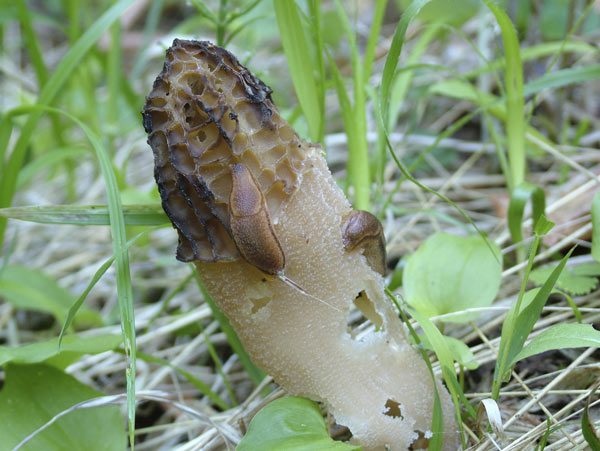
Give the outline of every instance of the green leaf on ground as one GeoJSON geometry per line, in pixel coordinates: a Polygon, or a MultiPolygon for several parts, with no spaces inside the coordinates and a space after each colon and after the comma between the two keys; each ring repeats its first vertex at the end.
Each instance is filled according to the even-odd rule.
{"type": "MultiPolygon", "coordinates": [[[[75,302],[76,298],[71,292],[61,286],[53,279],[39,270],[20,265],[9,265],[4,268],[0,274],[0,296],[17,308],[44,312],[52,314],[58,321],[63,322],[71,305],[75,302]]],[[[75,324],[88,324],[99,325],[103,324],[100,314],[84,306],[75,317],[75,324]]]]}
{"type": "MultiPolygon", "coordinates": [[[[403,276],[406,302],[423,314],[430,317],[466,310],[470,308],[490,306],[498,291],[501,278],[501,256],[499,247],[493,243],[487,243],[478,235],[461,237],[443,233],[437,233],[426,240],[421,246],[408,260],[403,276]],[[494,249],[495,255],[490,252],[490,245],[494,249]]],[[[473,319],[478,313],[467,313],[446,318],[446,321],[463,322],[473,319]]]]}
{"type": "Polygon", "coordinates": [[[0,346],[0,367],[8,363],[27,364],[45,362],[53,366],[63,369],[67,366],[75,361],[85,354],[96,354],[117,348],[122,342],[122,337],[119,335],[107,334],[102,335],[88,336],[81,336],[73,335],[64,337],[60,349],[58,343],[58,337],[47,341],[15,347],[4,346],[0,346]]]}
{"type": "Polygon", "coordinates": [[[558,324],[545,330],[538,335],[516,355],[510,364],[511,365],[522,359],[551,350],[570,348],[587,347],[600,347],[600,331],[595,330],[590,324],[558,324]]]}
{"type": "MultiPolygon", "coordinates": [[[[56,415],[80,402],[103,395],[101,393],[81,383],[74,378],[53,367],[45,365],[10,365],[5,366],[5,383],[0,393],[0,450],[11,450],[30,434],[48,422],[56,415]]],[[[42,450],[46,451],[77,450],[95,451],[99,450],[125,450],[127,441],[123,421],[118,406],[104,406],[102,407],[77,410],[70,412],[42,431],[20,449],[30,451],[42,450]]]]}
{"type": "Polygon", "coordinates": [[[247,433],[237,446],[236,451],[255,451],[259,450],[282,451],[302,451],[317,450],[345,451],[360,450],[361,446],[355,446],[335,441],[329,437],[324,419],[316,403],[308,399],[297,397],[287,397],[271,402],[266,406],[252,419],[247,433]]]}
{"type": "MultiPolygon", "coordinates": [[[[583,265],[573,268],[565,268],[561,273],[556,283],[557,287],[573,295],[584,295],[590,293],[598,284],[598,276],[600,273],[594,270],[600,270],[600,264],[597,269],[593,265],[583,265]]],[[[531,272],[530,276],[530,280],[541,285],[550,275],[557,265],[548,265],[538,268],[531,272]]]]}

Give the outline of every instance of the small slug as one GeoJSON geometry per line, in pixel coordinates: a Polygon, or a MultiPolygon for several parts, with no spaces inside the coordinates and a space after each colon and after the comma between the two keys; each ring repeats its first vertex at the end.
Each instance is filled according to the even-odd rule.
{"type": "Polygon", "coordinates": [[[342,234],[344,247],[346,251],[352,251],[358,248],[363,250],[369,266],[380,274],[385,276],[386,260],[385,238],[382,226],[378,219],[369,212],[361,210],[353,210],[344,220],[342,227],[342,234]]]}
{"type": "Polygon", "coordinates": [[[229,214],[231,234],[235,244],[241,256],[249,263],[269,275],[276,275],[285,269],[285,257],[280,243],[272,226],[265,199],[252,173],[241,163],[231,164],[232,187],[229,199],[229,214]]]}

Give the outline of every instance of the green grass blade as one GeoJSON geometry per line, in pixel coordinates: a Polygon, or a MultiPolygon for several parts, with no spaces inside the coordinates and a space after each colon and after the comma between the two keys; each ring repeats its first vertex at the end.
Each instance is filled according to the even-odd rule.
{"type": "Polygon", "coordinates": [[[323,112],[321,108],[322,102],[319,98],[319,94],[315,77],[316,72],[313,67],[313,63],[310,54],[308,42],[302,26],[296,3],[292,0],[274,0],[274,8],[284,51],[295,90],[307,122],[311,139],[315,142],[322,141],[324,130],[323,112]]]}
{"type": "MultiPolygon", "coordinates": [[[[348,138],[348,169],[351,183],[354,188],[354,205],[356,209],[369,210],[370,198],[370,177],[368,151],[365,100],[365,91],[363,75],[363,64],[360,58],[355,34],[351,28],[347,15],[340,1],[336,0],[336,8],[340,17],[350,46],[353,71],[354,105],[350,107],[349,111],[344,111],[343,115],[345,132],[348,138]],[[353,130],[349,135],[348,130],[353,130]]],[[[341,90],[345,90],[337,69],[333,69],[334,63],[333,59],[329,58],[334,74],[338,98],[341,90]]],[[[340,98],[340,105],[343,109],[348,108],[342,103],[347,103],[340,98]]]]}
{"type": "Polygon", "coordinates": [[[600,451],[600,436],[594,425],[594,422],[593,418],[590,418],[590,401],[600,386],[600,383],[596,383],[591,390],[589,395],[586,399],[586,403],[581,420],[582,430],[583,435],[591,450],[594,451],[600,451]]]}
{"type": "Polygon", "coordinates": [[[196,9],[199,14],[203,17],[207,19],[214,24],[218,24],[218,19],[216,15],[209,10],[202,0],[190,0],[190,2],[196,9]]]}
{"type": "MultiPolygon", "coordinates": [[[[74,206],[66,205],[58,205],[54,206],[42,206],[12,207],[0,209],[0,217],[9,218],[32,222],[50,224],[70,224],[90,226],[97,225],[110,225],[109,207],[105,205],[74,206]]],[[[168,218],[160,205],[130,205],[122,207],[125,225],[132,226],[152,226],[170,224],[168,218]]]]}
{"type": "Polygon", "coordinates": [[[120,115],[119,110],[120,84],[122,67],[121,30],[121,25],[118,20],[110,28],[110,46],[106,58],[106,71],[107,89],[108,93],[105,124],[114,125],[118,123],[120,115]]]}
{"type": "Polygon", "coordinates": [[[3,174],[5,167],[6,163],[5,158],[13,128],[12,118],[12,114],[9,113],[3,114],[2,118],[0,121],[0,175],[3,174]]]}
{"type": "Polygon", "coordinates": [[[404,12],[394,34],[389,52],[385,62],[384,69],[382,74],[381,89],[381,99],[380,106],[385,124],[387,122],[389,107],[389,94],[392,81],[399,59],[403,45],[406,32],[409,24],[419,12],[430,0],[414,0],[404,12]]]}
{"type": "Polygon", "coordinates": [[[596,261],[600,262],[600,191],[597,191],[593,198],[592,203],[591,209],[592,221],[592,248],[591,253],[593,257],[596,261]]]}
{"type": "MultiPolygon", "coordinates": [[[[326,121],[325,107],[326,93],[326,89],[325,85],[327,81],[325,73],[325,47],[321,25],[321,0],[309,0],[308,4],[310,15],[309,23],[312,31],[312,38],[316,47],[315,51],[316,55],[316,60],[318,72],[318,81],[316,84],[318,92],[319,106],[321,113],[321,120],[326,121]]],[[[323,137],[324,139],[325,128],[323,123],[320,130],[323,135],[320,137],[320,141],[324,144],[323,137]]]]}
{"type": "MultiPolygon", "coordinates": [[[[345,133],[347,137],[348,154],[358,153],[354,149],[358,142],[356,137],[357,131],[353,126],[354,120],[353,107],[346,91],[343,79],[329,51],[326,48],[326,52],[329,62],[330,70],[333,76],[334,83],[338,97],[345,133]]],[[[354,171],[353,164],[356,161],[350,158],[348,160],[347,178],[349,182],[351,182],[354,171]]],[[[347,186],[351,183],[347,183],[346,186],[347,186]]]]}
{"type": "MultiPolygon", "coordinates": [[[[231,404],[234,406],[238,405],[234,391],[228,378],[223,370],[222,364],[212,343],[206,334],[203,329],[202,332],[209,354],[218,372],[222,379],[225,386],[227,392],[231,400],[231,404]]],[[[202,329],[202,327],[199,323],[200,328],[202,329]]]]}
{"type": "Polygon", "coordinates": [[[17,0],[17,8],[19,19],[23,32],[25,44],[26,48],[37,78],[39,86],[43,87],[46,83],[48,79],[48,72],[43,59],[39,43],[35,32],[33,26],[29,9],[24,0],[17,0]]]}
{"type": "MultiPolygon", "coordinates": [[[[509,320],[508,316],[504,323],[502,333],[499,353],[495,368],[492,392],[492,397],[497,401],[499,393],[500,386],[506,374],[510,369],[510,364],[523,348],[526,340],[541,314],[543,308],[557,280],[574,248],[568,252],[541,287],[531,303],[521,311],[520,308],[520,303],[526,282],[531,269],[531,265],[537,249],[537,245],[532,248],[522,288],[513,313],[509,320]]],[[[536,236],[535,243],[539,245],[540,237],[536,236]]]]}
{"type": "Polygon", "coordinates": [[[135,58],[133,68],[131,72],[131,80],[138,80],[140,77],[146,61],[145,57],[151,40],[157,29],[163,8],[164,0],[155,0],[150,3],[145,21],[142,41],[135,58]]]}
{"type": "Polygon", "coordinates": [[[136,355],[135,322],[133,307],[133,298],[128,255],[126,245],[125,223],[122,210],[119,188],[111,161],[100,140],[94,132],[77,118],[63,111],[43,105],[35,105],[28,107],[34,114],[43,111],[62,114],[80,127],[91,144],[99,163],[106,187],[108,208],[113,246],[113,251],[115,256],[118,299],[125,350],[129,360],[129,366],[126,371],[127,378],[128,412],[130,441],[133,445],[135,424],[135,393],[136,355]]]}
{"type": "Polygon", "coordinates": [[[525,158],[525,127],[523,76],[520,48],[516,30],[507,15],[496,5],[488,0],[483,1],[494,15],[501,31],[506,58],[505,71],[505,86],[507,98],[507,113],[505,122],[507,135],[508,160],[513,186],[519,186],[524,179],[526,163],[525,158]]]}
{"type": "Polygon", "coordinates": [[[60,163],[63,163],[67,160],[88,155],[89,151],[82,147],[67,147],[53,149],[51,152],[42,154],[23,167],[19,174],[17,185],[17,189],[21,188],[31,181],[32,178],[40,172],[46,169],[51,168],[60,163]]]}
{"type": "MultiPolygon", "coordinates": [[[[49,105],[56,97],[62,87],[83,57],[100,37],[120,16],[135,0],[119,0],[95,21],[69,50],[52,74],[41,91],[36,103],[40,105],[49,105]]],[[[10,207],[16,188],[18,175],[23,163],[30,140],[44,111],[39,109],[30,115],[22,128],[19,137],[12,150],[8,162],[0,175],[0,208],[10,207]]],[[[0,216],[0,243],[3,243],[6,225],[6,218],[0,216]]]]}
{"type": "Polygon", "coordinates": [[[524,95],[527,96],[537,93],[547,89],[553,89],[580,83],[587,81],[600,79],[600,65],[589,66],[570,68],[560,70],[546,74],[528,83],[524,87],[524,95]]]}
{"type": "MultiPolygon", "coordinates": [[[[402,173],[404,177],[423,190],[438,197],[449,204],[459,212],[464,219],[468,221],[485,242],[490,251],[497,258],[496,253],[488,238],[485,233],[481,231],[470,217],[453,201],[444,195],[422,184],[412,176],[407,168],[402,163],[396,154],[389,140],[388,134],[384,132],[384,138],[388,149],[398,168],[402,173]]],[[[383,123],[383,119],[380,113],[378,115],[378,120],[381,127],[383,123]]]]}
{"type": "MultiPolygon", "coordinates": [[[[520,49],[521,55],[521,59],[523,62],[547,57],[556,54],[560,52],[565,53],[573,53],[583,55],[599,52],[596,48],[584,42],[572,41],[560,41],[556,42],[548,42],[520,49]]],[[[501,57],[490,62],[474,70],[462,74],[463,78],[468,79],[474,78],[482,74],[500,69],[505,67],[506,58],[501,57]]]]}
{"type": "Polygon", "coordinates": [[[523,238],[522,227],[522,223],[524,211],[527,202],[531,199],[532,207],[532,211],[533,227],[535,228],[540,217],[545,211],[545,193],[541,188],[525,182],[523,182],[512,190],[510,197],[510,201],[508,209],[508,225],[513,243],[517,243],[521,242],[523,238]]]}
{"type": "Polygon", "coordinates": [[[179,374],[200,391],[204,395],[210,399],[214,404],[224,411],[228,410],[231,408],[226,401],[223,400],[218,394],[211,390],[209,386],[200,379],[189,372],[182,369],[172,364],[165,360],[155,356],[141,352],[136,353],[139,358],[146,362],[170,368],[179,374]]]}
{"type": "Polygon", "coordinates": [[[364,77],[367,81],[371,75],[372,68],[375,57],[375,52],[387,3],[387,0],[376,0],[374,12],[366,47],[364,59],[364,77]]]}
{"type": "MultiPolygon", "coordinates": [[[[66,331],[71,325],[74,318],[78,311],[84,303],[89,293],[96,284],[112,265],[116,257],[113,255],[104,262],[97,270],[85,289],[75,302],[69,309],[64,323],[59,334],[58,343],[58,347],[60,348],[63,337],[66,331]]],[[[150,231],[150,230],[143,231],[127,242],[123,252],[127,251],[131,245],[135,243],[138,239],[150,231]]]]}

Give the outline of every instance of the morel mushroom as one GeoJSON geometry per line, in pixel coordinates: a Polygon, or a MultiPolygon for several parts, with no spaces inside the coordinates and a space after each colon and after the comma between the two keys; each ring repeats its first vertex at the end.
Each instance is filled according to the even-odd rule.
{"type": "MultiPolygon", "coordinates": [[[[428,441],[433,405],[433,382],[423,361],[409,343],[404,325],[384,298],[385,245],[382,228],[375,217],[365,212],[353,212],[341,189],[335,183],[318,146],[303,142],[281,116],[270,98],[271,90],[228,52],[207,42],[175,40],[143,109],[143,121],[155,159],[155,176],[165,211],[179,233],[178,260],[194,262],[210,294],[231,321],[252,359],[290,393],[324,402],[339,424],[348,426],[355,441],[370,449],[407,449],[428,441]],[[348,332],[347,317],[353,302],[379,327],[359,340],[348,332]]],[[[444,416],[445,449],[456,449],[458,436],[451,400],[446,390],[438,383],[444,416]]]]}

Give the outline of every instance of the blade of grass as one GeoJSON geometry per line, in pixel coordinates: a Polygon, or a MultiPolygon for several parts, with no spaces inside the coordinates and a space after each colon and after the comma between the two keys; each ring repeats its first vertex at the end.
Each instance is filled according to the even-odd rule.
{"type": "MultiPolygon", "coordinates": [[[[415,331],[405,313],[402,309],[396,296],[386,286],[385,291],[388,296],[392,300],[404,323],[408,327],[410,335],[417,345],[417,349],[421,354],[424,361],[428,369],[433,382],[434,392],[434,405],[431,429],[434,433],[433,436],[443,437],[443,413],[439,396],[438,388],[435,375],[428,355],[418,335],[415,331]]],[[[467,447],[466,446],[460,414],[457,418],[461,433],[461,439],[463,443],[463,448],[467,447]]],[[[453,402],[457,411],[460,412],[460,405],[458,402],[454,403],[454,397],[453,402]]],[[[469,412],[473,409],[467,401],[466,407],[469,412]]],[[[440,447],[437,449],[441,449],[441,443],[437,444],[437,439],[433,444],[440,447]]],[[[451,380],[453,372],[447,373],[451,380]]],[[[443,374],[445,379],[446,374],[443,374]]],[[[431,450],[431,441],[430,448],[431,450]]]]}
{"type": "Polygon", "coordinates": [[[592,248],[591,253],[594,259],[598,262],[600,262],[600,191],[597,191],[593,198],[592,203],[591,209],[592,221],[592,248]]]}
{"type": "Polygon", "coordinates": [[[35,32],[33,26],[29,9],[24,0],[17,0],[17,10],[23,33],[26,48],[37,78],[40,88],[42,88],[46,83],[48,79],[48,72],[42,56],[39,43],[35,32]]]}
{"type": "MultiPolygon", "coordinates": [[[[337,94],[344,125],[344,129],[347,139],[348,153],[353,153],[353,147],[356,146],[357,140],[355,137],[357,130],[352,125],[354,120],[353,115],[353,108],[349,98],[341,75],[328,49],[325,49],[327,55],[337,94]]],[[[352,165],[353,160],[349,159],[348,163],[349,167],[347,173],[347,178],[350,179],[353,170],[352,165]]],[[[349,183],[346,183],[346,190],[349,185],[349,183]]]]}
{"type": "Polygon", "coordinates": [[[521,242],[523,238],[522,227],[522,223],[524,211],[527,202],[531,199],[532,207],[532,213],[533,227],[535,228],[540,217],[545,211],[545,193],[541,188],[526,182],[523,182],[512,190],[510,197],[510,201],[508,209],[508,225],[513,243],[517,243],[521,242]]]}
{"type": "Polygon", "coordinates": [[[146,59],[145,57],[151,40],[157,29],[163,8],[164,0],[153,0],[150,4],[144,24],[144,28],[142,40],[134,61],[133,68],[131,72],[131,79],[138,80],[146,63],[146,59]]]}
{"type": "Polygon", "coordinates": [[[386,59],[382,76],[380,95],[381,98],[380,105],[381,114],[384,119],[383,123],[386,124],[389,113],[389,93],[394,74],[397,66],[402,49],[407,28],[410,23],[419,12],[430,0],[414,0],[404,12],[394,34],[388,55],[386,59]]]}
{"type": "MultiPolygon", "coordinates": [[[[388,149],[394,161],[404,177],[423,190],[438,197],[449,204],[457,210],[465,220],[469,222],[485,242],[490,251],[497,260],[497,255],[484,232],[481,231],[470,217],[453,201],[444,195],[422,184],[414,178],[401,162],[394,150],[389,140],[388,134],[384,132],[384,138],[388,149]]],[[[383,129],[383,118],[380,113],[378,115],[378,121],[383,129]]]]}
{"type": "Polygon", "coordinates": [[[574,84],[578,84],[587,81],[600,79],[600,65],[587,66],[563,69],[550,73],[544,75],[526,84],[524,88],[524,95],[527,96],[537,93],[547,89],[551,89],[563,87],[574,84]]]}
{"type": "Polygon", "coordinates": [[[106,70],[107,88],[108,92],[105,124],[112,125],[112,127],[107,127],[108,131],[119,122],[119,108],[120,86],[122,65],[121,32],[121,24],[117,20],[110,28],[110,45],[109,50],[106,56],[106,70]]]}
{"type": "MultiPolygon", "coordinates": [[[[403,104],[414,76],[414,71],[417,67],[410,69],[409,68],[417,63],[431,41],[438,33],[441,28],[438,24],[426,28],[426,29],[413,48],[407,58],[405,66],[402,69],[397,71],[390,88],[387,124],[387,130],[393,130],[398,120],[401,110],[403,104]]],[[[387,154],[385,141],[382,137],[383,131],[379,129],[378,136],[377,180],[380,184],[383,183],[386,155],[387,154]]]]}
{"type": "MultiPolygon", "coordinates": [[[[71,325],[74,318],[78,311],[84,303],[87,296],[92,289],[101,278],[112,265],[116,257],[113,255],[104,262],[97,270],[85,289],[75,302],[69,309],[64,323],[59,334],[58,343],[59,350],[60,349],[63,337],[66,331],[71,325]]],[[[138,239],[147,233],[148,233],[152,230],[145,230],[137,235],[126,243],[123,252],[127,251],[131,245],[135,243],[138,239]]]]}
{"type": "Polygon", "coordinates": [[[380,31],[387,3],[387,0],[376,0],[369,35],[366,46],[364,58],[364,77],[366,81],[370,78],[373,64],[375,59],[375,52],[380,31]]]}
{"type": "MultiPolygon", "coordinates": [[[[170,368],[179,374],[200,391],[204,395],[210,399],[214,404],[224,411],[228,410],[231,408],[226,401],[223,400],[218,394],[211,390],[209,386],[200,379],[189,372],[172,364],[165,360],[155,356],[138,351],[137,357],[146,362],[170,368]]],[[[123,351],[118,350],[119,352],[123,351]]]]}
{"type": "Polygon", "coordinates": [[[36,174],[45,169],[51,168],[59,163],[64,163],[65,160],[88,155],[89,151],[87,149],[80,147],[68,147],[56,148],[51,151],[51,152],[43,154],[33,160],[25,166],[20,171],[17,183],[17,189],[19,189],[26,185],[36,174]]]}
{"type": "MultiPolygon", "coordinates": [[[[598,50],[586,43],[582,42],[559,41],[557,42],[550,42],[539,44],[526,48],[520,48],[522,62],[546,57],[561,52],[575,53],[584,55],[590,53],[596,53],[598,50]]],[[[466,79],[474,78],[484,73],[497,70],[505,66],[505,58],[502,57],[491,61],[487,64],[468,72],[464,73],[463,76],[466,79]]]]}
{"type": "Polygon", "coordinates": [[[507,135],[508,160],[513,188],[519,185],[524,181],[526,165],[525,154],[525,123],[523,83],[523,75],[519,43],[516,31],[511,21],[501,8],[487,0],[483,0],[495,17],[501,31],[506,59],[504,76],[507,101],[507,112],[505,124],[507,135]]]}
{"type": "MultiPolygon", "coordinates": [[[[95,225],[110,225],[109,207],[105,205],[73,206],[66,205],[59,205],[55,206],[41,206],[13,207],[0,209],[0,217],[9,218],[32,222],[50,224],[70,224],[90,226],[95,225]]],[[[157,205],[130,205],[122,207],[125,226],[146,226],[165,225],[170,223],[161,206],[157,205]]]]}
{"type": "Polygon", "coordinates": [[[492,399],[498,400],[501,385],[506,375],[510,370],[510,363],[521,350],[534,325],[539,318],[543,308],[559,276],[574,248],[568,252],[541,287],[530,304],[521,311],[521,305],[529,276],[542,236],[548,232],[552,224],[542,216],[538,223],[536,234],[531,250],[517,301],[505,319],[502,329],[500,345],[493,378],[492,389],[492,399]]]}
{"type": "MultiPolygon", "coordinates": [[[[119,0],[95,21],[69,50],[52,74],[42,89],[37,100],[36,105],[49,105],[55,99],[61,88],[73,72],[79,62],[99,38],[122,13],[132,4],[135,0],[119,0]]],[[[10,207],[15,192],[19,172],[23,164],[28,146],[31,138],[39,121],[44,113],[43,109],[31,113],[21,130],[20,135],[10,153],[10,157],[0,176],[0,208],[10,207]]],[[[0,216],[0,243],[4,242],[6,223],[6,218],[0,216]]]]}
{"type": "Polygon", "coordinates": [[[108,208],[113,246],[113,250],[115,257],[118,300],[125,351],[129,359],[129,366],[126,371],[128,403],[129,437],[133,449],[135,422],[135,390],[136,356],[135,321],[133,310],[133,297],[130,274],[129,259],[126,247],[126,234],[119,189],[113,167],[109,157],[99,138],[93,131],[77,118],[61,110],[43,105],[34,105],[27,107],[23,107],[23,110],[29,109],[33,113],[48,112],[60,114],[72,121],[81,128],[92,146],[99,163],[106,187],[108,208]]]}
{"type": "Polygon", "coordinates": [[[307,122],[311,139],[315,142],[322,141],[324,130],[323,126],[324,122],[323,117],[324,112],[320,110],[323,102],[319,99],[318,89],[315,82],[315,71],[310,57],[309,46],[298,12],[296,3],[292,0],[274,0],[274,8],[283,47],[293,84],[300,104],[307,122]]]}
{"type": "MultiPolygon", "coordinates": [[[[310,15],[309,23],[312,31],[312,38],[316,48],[315,50],[317,67],[319,76],[318,83],[316,83],[318,100],[319,100],[319,107],[321,114],[321,121],[326,121],[325,115],[326,85],[325,64],[325,47],[321,27],[321,7],[320,9],[321,0],[309,0],[308,3],[310,15]]],[[[320,129],[322,136],[319,137],[321,143],[324,143],[324,138],[325,128],[323,123],[320,129]]]]}
{"type": "Polygon", "coordinates": [[[592,397],[593,397],[600,386],[600,382],[596,382],[590,391],[589,395],[586,399],[586,401],[581,421],[582,428],[582,432],[586,441],[590,447],[591,451],[600,451],[600,436],[594,425],[593,418],[590,418],[590,402],[592,397]]]}
{"type": "Polygon", "coordinates": [[[200,323],[198,324],[201,330],[210,356],[218,372],[222,379],[228,394],[231,400],[231,404],[234,406],[238,405],[235,395],[234,391],[225,373],[221,362],[212,343],[206,334],[200,323]]]}
{"type": "MultiPolygon", "coordinates": [[[[368,151],[365,100],[365,91],[363,73],[363,64],[360,58],[355,34],[351,28],[347,15],[340,1],[335,0],[336,8],[341,19],[346,36],[350,46],[353,72],[353,85],[354,103],[349,112],[343,113],[345,131],[348,138],[348,172],[351,183],[354,188],[354,205],[356,209],[368,210],[370,202],[370,177],[368,151]],[[348,130],[353,130],[349,135],[348,130]]],[[[341,90],[345,90],[337,69],[331,68],[336,71],[335,78],[338,98],[341,90]]],[[[341,108],[347,108],[345,100],[340,99],[341,108]]],[[[333,59],[329,58],[331,65],[335,65],[333,59]]]]}

